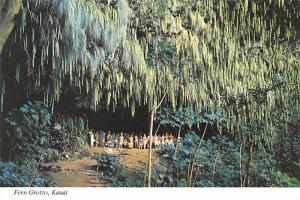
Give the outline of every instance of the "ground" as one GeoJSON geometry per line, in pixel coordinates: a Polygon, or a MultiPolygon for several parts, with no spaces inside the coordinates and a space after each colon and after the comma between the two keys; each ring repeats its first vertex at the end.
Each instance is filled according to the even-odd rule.
{"type": "MultiPolygon", "coordinates": [[[[96,170],[97,168],[97,162],[91,157],[85,157],[85,158],[66,161],[60,161],[52,163],[46,163],[42,164],[40,170],[42,174],[45,178],[49,180],[57,187],[104,187],[109,186],[99,181],[96,170]]],[[[126,166],[132,169],[145,165],[148,157],[148,150],[130,149],[123,149],[119,150],[115,149],[94,147],[95,148],[89,148],[89,152],[93,155],[97,154],[103,151],[111,152],[115,152],[119,151],[122,155],[122,160],[126,166]]]]}

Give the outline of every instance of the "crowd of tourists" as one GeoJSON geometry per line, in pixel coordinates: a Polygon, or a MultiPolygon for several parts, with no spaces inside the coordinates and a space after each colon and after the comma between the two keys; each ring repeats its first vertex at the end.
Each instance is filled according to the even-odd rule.
{"type": "MultiPolygon", "coordinates": [[[[142,149],[148,149],[150,146],[150,136],[147,134],[124,133],[122,132],[119,133],[107,131],[107,133],[101,130],[99,131],[91,131],[89,132],[90,140],[90,146],[93,147],[101,147],[122,148],[126,148],[133,149],[131,148],[142,149]]],[[[179,136],[179,139],[174,137],[172,133],[161,134],[154,134],[152,140],[152,148],[157,148],[166,145],[172,145],[176,146],[178,141],[178,145],[182,144],[181,143],[181,139],[179,136]]]]}

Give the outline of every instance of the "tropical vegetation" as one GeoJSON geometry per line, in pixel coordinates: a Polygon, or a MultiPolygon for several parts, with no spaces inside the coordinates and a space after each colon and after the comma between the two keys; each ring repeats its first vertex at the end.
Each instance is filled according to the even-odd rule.
{"type": "MultiPolygon", "coordinates": [[[[47,159],[42,155],[45,147],[53,152],[46,155],[68,155],[83,146],[88,128],[87,120],[82,118],[86,112],[101,112],[104,108],[112,112],[118,109],[130,109],[132,116],[143,106],[148,107],[150,140],[157,126],[170,126],[185,138],[183,146],[168,150],[167,161],[171,167],[166,169],[168,181],[162,179],[159,174],[163,167],[161,163],[152,166],[152,149],[149,149],[147,180],[147,186],[299,186],[300,174],[300,105],[300,28],[299,19],[300,2],[296,0],[156,0],[24,0],[14,22],[0,23],[10,27],[0,41],[6,41],[1,52],[0,69],[0,92],[1,158],[18,162],[18,157],[25,153],[32,156],[34,160],[47,159]],[[68,110],[80,109],[81,113],[60,113],[59,106],[68,99],[68,110]],[[61,121],[59,130],[53,131],[57,119],[61,121]],[[186,134],[191,130],[197,134],[186,134]],[[192,136],[195,143],[188,141],[192,136]],[[73,142],[65,141],[66,137],[73,142]]],[[[19,9],[16,5],[13,13],[17,13],[19,9]]]]}

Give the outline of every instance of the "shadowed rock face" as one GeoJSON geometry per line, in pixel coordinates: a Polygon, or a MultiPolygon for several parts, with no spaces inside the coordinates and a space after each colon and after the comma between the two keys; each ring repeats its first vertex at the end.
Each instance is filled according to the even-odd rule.
{"type": "Polygon", "coordinates": [[[0,54],[7,39],[13,28],[14,24],[14,16],[19,12],[21,5],[21,0],[0,0],[0,54]]]}

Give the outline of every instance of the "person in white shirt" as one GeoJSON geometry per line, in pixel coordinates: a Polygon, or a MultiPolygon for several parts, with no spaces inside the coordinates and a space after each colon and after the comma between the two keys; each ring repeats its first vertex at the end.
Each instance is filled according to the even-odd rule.
{"type": "Polygon", "coordinates": [[[156,133],[154,136],[154,145],[156,149],[158,146],[158,137],[156,133]]]}
{"type": "MultiPolygon", "coordinates": [[[[150,148],[150,136],[148,134],[147,139],[147,148],[150,148]]],[[[153,140],[153,139],[152,138],[152,140],[153,140]]]]}
{"type": "Polygon", "coordinates": [[[161,138],[161,145],[164,146],[165,144],[165,138],[164,133],[161,138]]]}
{"type": "Polygon", "coordinates": [[[94,134],[91,130],[89,133],[90,137],[90,146],[93,147],[94,147],[95,137],[94,138],[94,134]]]}
{"type": "Polygon", "coordinates": [[[122,148],[123,147],[124,137],[122,132],[119,139],[119,148],[122,148]]]}
{"type": "Polygon", "coordinates": [[[165,138],[165,145],[169,145],[169,140],[167,136],[165,138]]]}
{"type": "Polygon", "coordinates": [[[136,134],[134,137],[134,148],[137,148],[138,150],[139,146],[139,138],[136,134]]]}
{"type": "Polygon", "coordinates": [[[169,138],[169,143],[170,145],[174,145],[174,138],[172,133],[170,133],[169,138]]]}
{"type": "Polygon", "coordinates": [[[144,133],[143,140],[143,147],[145,150],[148,142],[148,140],[145,134],[144,133]]]}

